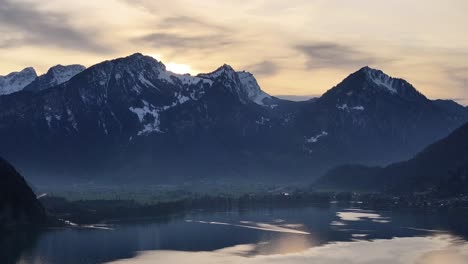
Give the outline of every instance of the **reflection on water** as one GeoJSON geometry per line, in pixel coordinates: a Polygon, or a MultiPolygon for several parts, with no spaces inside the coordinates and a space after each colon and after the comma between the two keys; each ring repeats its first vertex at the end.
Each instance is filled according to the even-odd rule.
{"type": "Polygon", "coordinates": [[[224,225],[236,227],[240,227],[244,228],[261,230],[266,231],[286,233],[297,234],[310,235],[310,233],[294,229],[292,228],[298,228],[304,226],[301,224],[279,224],[261,223],[257,223],[249,221],[240,221],[240,224],[218,222],[196,221],[190,220],[184,220],[190,223],[192,222],[204,224],[220,225],[224,225]]]}
{"type": "Polygon", "coordinates": [[[5,263],[7,264],[12,263],[16,263],[21,256],[25,250],[29,250],[33,248],[36,244],[39,235],[37,231],[31,230],[21,230],[18,232],[13,233],[11,232],[4,233],[0,232],[0,263],[5,263]]]}
{"type": "MultiPolygon", "coordinates": [[[[56,264],[61,263],[74,264],[114,263],[123,264],[169,263],[187,263],[187,258],[192,263],[310,263],[410,263],[417,264],[448,263],[468,263],[468,227],[465,222],[468,214],[465,210],[445,211],[374,211],[344,208],[334,206],[285,209],[277,209],[210,213],[198,212],[164,222],[151,221],[126,223],[112,223],[112,229],[73,229],[51,230],[40,235],[35,245],[22,248],[11,259],[16,259],[11,263],[56,264]]],[[[0,257],[9,253],[2,248],[0,257]]]]}
{"type": "Polygon", "coordinates": [[[368,211],[356,209],[348,209],[348,210],[340,212],[337,213],[337,215],[341,220],[348,221],[358,221],[366,219],[370,219],[374,222],[382,223],[386,223],[390,222],[389,218],[387,217],[383,217],[380,215],[371,211],[368,211]]]}
{"type": "Polygon", "coordinates": [[[349,242],[337,242],[318,247],[312,247],[296,253],[250,256],[246,253],[254,251],[257,245],[240,245],[215,251],[205,252],[163,251],[143,252],[133,259],[111,262],[115,264],[139,264],[162,263],[186,263],[188,259],[193,264],[212,264],[223,263],[227,264],[234,263],[257,264],[285,263],[296,264],[314,263],[329,264],[348,263],[352,264],[357,263],[404,264],[410,263],[421,264],[441,264],[445,263],[456,264],[468,264],[468,246],[455,244],[452,236],[437,236],[435,237],[396,238],[388,240],[384,240],[349,242]]]}

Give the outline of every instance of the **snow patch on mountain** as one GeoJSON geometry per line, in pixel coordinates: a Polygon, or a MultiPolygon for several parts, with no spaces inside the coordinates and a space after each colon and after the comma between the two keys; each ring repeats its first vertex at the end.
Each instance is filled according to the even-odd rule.
{"type": "Polygon", "coordinates": [[[71,124],[75,131],[78,131],[78,126],[73,113],[68,107],[66,110],[66,111],[68,118],[67,116],[67,121],[71,124]]]}
{"type": "Polygon", "coordinates": [[[306,138],[306,143],[314,143],[318,142],[318,140],[322,137],[324,137],[328,135],[329,134],[325,131],[322,131],[321,133],[314,136],[312,136],[308,138],[306,138]]]}
{"type": "Polygon", "coordinates": [[[365,67],[364,70],[369,80],[378,86],[384,88],[389,92],[393,94],[395,94],[398,92],[394,85],[396,80],[382,72],[382,71],[369,68],[370,67],[365,67]]]}
{"type": "Polygon", "coordinates": [[[45,105],[43,108],[44,118],[46,121],[49,128],[52,128],[52,124],[54,120],[57,121],[63,120],[60,112],[54,109],[48,105],[45,105]]]}
{"type": "Polygon", "coordinates": [[[59,121],[61,120],[61,116],[57,114],[45,113],[45,119],[47,123],[49,128],[51,128],[52,124],[52,121],[55,120],[59,121]]]}
{"type": "Polygon", "coordinates": [[[173,76],[179,80],[182,84],[187,85],[191,85],[198,84],[201,82],[204,84],[212,85],[213,83],[213,81],[208,79],[198,77],[189,75],[187,74],[183,75],[177,74],[170,72],[172,75],[173,76]]]}
{"type": "Polygon", "coordinates": [[[161,71],[158,73],[158,77],[159,79],[164,81],[168,83],[174,84],[174,80],[171,78],[175,75],[171,74],[171,72],[167,71],[163,70],[165,71],[161,71]]]}
{"type": "Polygon", "coordinates": [[[196,85],[201,83],[211,85],[213,84],[213,81],[209,79],[203,78],[201,78],[197,76],[192,76],[189,74],[178,74],[168,71],[161,71],[159,74],[159,78],[169,83],[174,84],[178,84],[175,82],[179,82],[184,85],[196,85]]]}
{"type": "Polygon", "coordinates": [[[45,119],[47,123],[49,128],[51,127],[52,116],[46,114],[45,117],[45,119]]]}
{"type": "Polygon", "coordinates": [[[129,110],[135,114],[136,114],[139,120],[141,125],[143,125],[143,129],[137,133],[138,136],[150,134],[154,132],[159,133],[164,133],[160,126],[161,122],[160,121],[160,114],[165,111],[169,109],[185,103],[194,99],[187,96],[180,94],[176,94],[176,100],[171,104],[160,107],[156,107],[144,100],[142,100],[143,107],[130,107],[129,110]]]}
{"type": "Polygon", "coordinates": [[[351,106],[353,107],[346,105],[348,104],[343,104],[341,105],[337,105],[337,108],[341,110],[344,110],[350,112],[348,111],[354,110],[363,111],[365,108],[362,106],[361,105],[357,106],[351,106]]]}
{"type": "Polygon", "coordinates": [[[140,73],[138,77],[138,80],[143,84],[150,87],[156,88],[156,86],[144,76],[144,73],[140,73]]]}
{"type": "Polygon", "coordinates": [[[177,95],[178,104],[182,104],[190,100],[191,100],[191,98],[187,96],[185,96],[181,94],[177,95]]]}
{"type": "Polygon", "coordinates": [[[252,74],[248,72],[243,71],[241,72],[237,72],[239,79],[241,83],[242,87],[247,94],[250,100],[260,105],[265,105],[263,101],[267,98],[271,98],[272,97],[263,91],[262,91],[253,75],[252,74]]]}
{"type": "Polygon", "coordinates": [[[225,64],[219,68],[215,71],[211,73],[196,75],[199,77],[215,81],[221,78],[224,86],[231,89],[232,91],[237,93],[241,98],[240,98],[243,102],[250,101],[255,103],[259,105],[266,106],[264,100],[264,99],[272,97],[263,91],[262,91],[255,78],[251,73],[244,71],[237,72],[230,66],[225,64]]]}
{"type": "Polygon", "coordinates": [[[19,72],[13,72],[5,76],[0,76],[0,95],[7,95],[16,92],[20,91],[36,79],[37,75],[35,71],[32,67],[28,67],[19,72]]]}
{"type": "Polygon", "coordinates": [[[143,129],[138,132],[138,135],[146,135],[153,132],[157,132],[162,133],[162,132],[159,127],[160,123],[159,116],[159,111],[154,106],[143,100],[142,99],[143,106],[141,107],[131,107],[128,109],[137,115],[140,122],[143,126],[143,129]]]}
{"type": "Polygon", "coordinates": [[[325,131],[320,132],[320,133],[313,136],[307,137],[305,137],[305,141],[302,148],[306,153],[311,154],[314,152],[313,145],[314,144],[318,142],[322,137],[328,136],[328,133],[325,131]]]}
{"type": "Polygon", "coordinates": [[[365,108],[362,106],[355,106],[350,109],[354,110],[358,110],[363,111],[365,108]]]}
{"type": "Polygon", "coordinates": [[[268,123],[269,121],[270,123],[270,119],[268,118],[266,118],[262,116],[259,120],[256,121],[256,124],[260,125],[264,125],[268,123]]]}

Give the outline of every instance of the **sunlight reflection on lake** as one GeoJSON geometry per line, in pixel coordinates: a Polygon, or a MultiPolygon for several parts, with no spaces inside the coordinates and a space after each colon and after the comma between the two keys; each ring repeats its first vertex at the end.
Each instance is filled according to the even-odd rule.
{"type": "Polygon", "coordinates": [[[444,263],[455,264],[468,263],[468,227],[466,223],[467,210],[438,211],[434,210],[410,210],[378,211],[332,206],[330,207],[315,207],[242,210],[223,212],[194,212],[167,219],[113,223],[110,229],[71,229],[51,230],[40,235],[35,244],[21,250],[16,264],[93,264],[108,263],[112,264],[187,263],[243,263],[252,264],[275,263],[290,263],[294,264],[307,263],[333,264],[344,263],[433,264],[444,263]]]}
{"type": "MultiPolygon", "coordinates": [[[[306,243],[301,245],[304,250],[294,253],[289,253],[266,255],[258,254],[251,257],[250,252],[257,252],[258,245],[239,245],[214,251],[206,252],[158,251],[142,252],[134,259],[111,262],[115,264],[138,264],[161,263],[186,263],[189,259],[192,264],[239,263],[253,264],[280,263],[302,264],[309,263],[333,264],[344,263],[358,263],[405,264],[409,263],[422,264],[442,263],[459,264],[468,264],[468,246],[456,244],[457,238],[447,235],[445,236],[402,238],[397,238],[385,240],[347,242],[337,242],[318,247],[307,248],[306,243]]],[[[290,247],[289,241],[283,241],[280,245],[279,252],[282,246],[290,247]]]]}

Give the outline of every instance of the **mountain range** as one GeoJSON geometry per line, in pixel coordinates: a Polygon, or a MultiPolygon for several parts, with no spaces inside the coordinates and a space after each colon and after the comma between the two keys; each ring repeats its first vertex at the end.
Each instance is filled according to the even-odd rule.
{"type": "Polygon", "coordinates": [[[310,180],[319,176],[329,169],[340,164],[359,163],[367,165],[384,165],[409,158],[428,145],[446,136],[468,120],[468,109],[450,100],[429,100],[405,80],[391,77],[379,70],[365,67],[353,73],[318,99],[298,102],[279,99],[264,92],[252,74],[224,65],[212,72],[193,76],[176,74],[166,70],[164,63],[138,53],[129,56],[99,63],[86,69],[76,65],[52,69],[43,75],[21,83],[26,85],[0,97],[0,154],[13,162],[34,182],[63,182],[88,181],[144,183],[152,182],[177,183],[188,181],[242,181],[289,182],[310,180]]]}

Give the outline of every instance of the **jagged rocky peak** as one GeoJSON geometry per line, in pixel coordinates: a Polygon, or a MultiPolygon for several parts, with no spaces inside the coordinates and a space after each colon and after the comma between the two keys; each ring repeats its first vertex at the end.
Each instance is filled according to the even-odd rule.
{"type": "Polygon", "coordinates": [[[132,75],[138,73],[151,71],[154,72],[166,71],[165,65],[161,62],[149,56],[146,56],[140,53],[134,53],[134,54],[127,56],[101,62],[92,66],[87,69],[90,71],[95,72],[94,76],[99,78],[104,77],[108,78],[110,74],[116,75],[120,75],[124,72],[128,72],[132,75]]]}
{"type": "Polygon", "coordinates": [[[69,80],[70,78],[86,69],[86,67],[82,65],[77,64],[69,65],[65,65],[58,64],[58,65],[51,67],[48,71],[48,73],[53,74],[57,79],[65,81],[69,80]]]}
{"type": "Polygon", "coordinates": [[[255,78],[250,72],[243,71],[237,73],[240,81],[249,98],[254,102],[261,105],[265,104],[264,99],[271,98],[271,96],[262,90],[258,84],[256,79],[255,78]]]}
{"type": "Polygon", "coordinates": [[[35,69],[32,67],[27,67],[22,70],[18,72],[12,72],[5,76],[0,76],[4,78],[13,76],[30,75],[35,75],[37,76],[35,69]]]}
{"type": "Polygon", "coordinates": [[[229,65],[227,64],[225,64],[223,65],[214,71],[210,73],[204,73],[196,75],[199,77],[206,78],[213,80],[218,78],[222,76],[225,76],[230,79],[234,79],[237,77],[236,74],[235,70],[229,65]]]}
{"type": "Polygon", "coordinates": [[[90,82],[105,86],[109,79],[120,81],[125,80],[127,85],[130,77],[137,86],[137,90],[143,87],[155,87],[162,88],[164,83],[172,84],[171,89],[175,89],[174,85],[182,89],[187,85],[192,86],[190,89],[209,87],[216,83],[216,86],[229,90],[238,95],[242,102],[252,101],[263,106],[265,98],[271,98],[271,96],[262,91],[257,82],[252,74],[244,71],[240,72],[236,72],[230,65],[225,64],[214,71],[209,73],[203,73],[196,76],[192,76],[188,74],[181,75],[168,71],[163,63],[149,56],[144,55],[140,53],[135,53],[128,56],[100,63],[88,68],[93,74],[86,74],[87,79],[91,78],[90,82]]]}
{"type": "Polygon", "coordinates": [[[166,70],[166,66],[161,62],[150,56],[144,55],[140,53],[135,53],[131,55],[126,57],[125,57],[113,60],[111,61],[114,62],[121,63],[130,65],[131,66],[139,66],[150,65],[155,67],[159,70],[167,71],[166,70]]]}
{"type": "Polygon", "coordinates": [[[91,85],[97,84],[100,86],[106,86],[111,80],[119,82],[129,82],[126,84],[139,82],[145,86],[154,87],[153,81],[159,79],[166,79],[169,83],[171,80],[164,64],[157,60],[149,56],[146,56],[140,53],[135,53],[128,56],[105,61],[101,62],[90,67],[80,74],[85,81],[91,85]]]}
{"type": "Polygon", "coordinates": [[[19,72],[13,72],[5,76],[0,76],[0,95],[5,95],[20,91],[36,79],[37,75],[33,67],[28,67],[19,72]]]}
{"type": "Polygon", "coordinates": [[[60,65],[60,64],[50,68],[46,73],[38,77],[30,84],[24,88],[24,90],[38,92],[58,85],[66,82],[79,73],[86,69],[86,67],[81,65],[76,64],[70,65],[60,65]]]}
{"type": "Polygon", "coordinates": [[[262,91],[255,78],[251,73],[244,71],[235,71],[229,64],[224,64],[213,72],[205,74],[200,74],[196,76],[203,78],[209,79],[215,81],[217,80],[222,81],[226,88],[230,88],[234,92],[238,94],[243,102],[251,101],[260,105],[264,105],[264,99],[272,97],[263,91],[262,91]]]}

